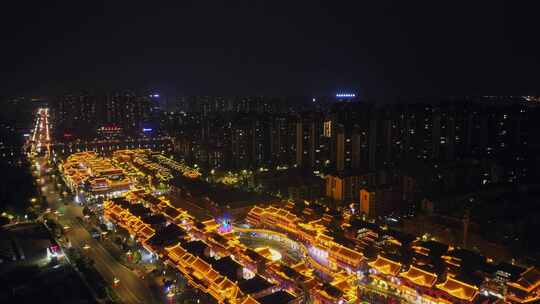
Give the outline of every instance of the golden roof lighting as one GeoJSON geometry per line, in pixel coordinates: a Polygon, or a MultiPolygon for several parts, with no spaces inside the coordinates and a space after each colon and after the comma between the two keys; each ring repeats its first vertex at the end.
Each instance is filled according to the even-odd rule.
{"type": "Polygon", "coordinates": [[[372,262],[369,263],[370,266],[378,271],[383,274],[396,276],[399,272],[401,269],[401,263],[395,262],[382,256],[378,255],[376,260],[372,262]]]}
{"type": "Polygon", "coordinates": [[[475,286],[467,284],[449,276],[448,276],[445,282],[436,285],[439,289],[444,291],[450,295],[456,298],[467,301],[471,301],[477,296],[478,292],[478,288],[475,286]]]}
{"type": "Polygon", "coordinates": [[[437,274],[431,273],[421,269],[413,265],[412,264],[408,271],[399,274],[399,276],[407,279],[413,283],[420,286],[427,287],[431,288],[436,283],[437,279],[437,274]]]}

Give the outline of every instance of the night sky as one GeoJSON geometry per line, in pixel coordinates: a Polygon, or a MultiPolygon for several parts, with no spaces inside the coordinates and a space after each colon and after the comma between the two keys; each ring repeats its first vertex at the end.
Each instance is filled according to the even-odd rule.
{"type": "Polygon", "coordinates": [[[10,1],[18,4],[2,4],[0,11],[2,41],[0,65],[0,95],[29,94],[47,94],[84,89],[152,89],[171,94],[220,94],[317,95],[352,90],[367,98],[390,99],[396,96],[437,95],[516,95],[540,93],[540,30],[536,7],[521,7],[500,1],[391,1],[327,1],[323,2],[311,1],[114,1],[10,1]]]}

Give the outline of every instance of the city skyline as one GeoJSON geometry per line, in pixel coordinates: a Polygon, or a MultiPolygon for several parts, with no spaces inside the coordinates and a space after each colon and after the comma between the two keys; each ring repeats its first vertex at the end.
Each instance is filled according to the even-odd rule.
{"type": "Polygon", "coordinates": [[[331,2],[223,1],[178,1],[169,3],[109,1],[8,2],[1,8],[0,33],[4,42],[0,55],[0,303],[226,304],[540,304],[540,140],[540,46],[535,5],[499,0],[487,3],[376,1],[331,2]]]}
{"type": "MultiPolygon", "coordinates": [[[[37,101],[27,98],[9,98],[4,127],[13,137],[0,146],[0,163],[10,174],[3,176],[0,191],[2,196],[1,231],[6,237],[10,267],[0,268],[9,277],[24,274],[24,263],[33,263],[41,271],[60,269],[91,282],[86,290],[77,279],[71,282],[82,289],[56,301],[80,298],[107,299],[124,303],[186,303],[190,297],[203,303],[316,304],[372,302],[377,303],[497,303],[502,299],[513,304],[540,298],[540,278],[537,263],[539,248],[536,240],[539,163],[536,135],[540,110],[536,96],[494,96],[430,99],[421,98],[409,104],[371,104],[343,91],[333,96],[312,98],[248,96],[185,96],[163,104],[161,93],[68,94],[37,101]],[[524,279],[534,282],[532,287],[523,284],[524,279]],[[25,191],[9,191],[16,185],[25,191]]],[[[28,280],[8,280],[1,284],[9,286],[29,286],[40,272],[33,272],[28,280]]],[[[28,294],[0,294],[8,298],[33,298],[45,289],[36,285],[28,294]]]]}
{"type": "MultiPolygon", "coordinates": [[[[52,137],[56,123],[81,112],[75,105],[58,113],[58,104],[36,110],[33,130],[25,148],[42,193],[30,203],[50,205],[42,214],[53,238],[46,251],[46,264],[70,269],[71,258],[83,272],[82,277],[93,280],[90,289],[99,294],[104,282],[112,286],[109,298],[117,297],[124,303],[172,302],[183,303],[191,296],[203,303],[315,303],[319,304],[371,302],[376,303],[497,303],[502,299],[509,303],[521,303],[540,298],[540,274],[534,260],[538,247],[531,243],[535,207],[526,201],[538,196],[538,191],[523,188],[538,171],[535,167],[518,167],[537,146],[529,143],[538,113],[536,105],[498,98],[440,105],[416,104],[374,108],[362,103],[338,100],[323,112],[301,112],[288,121],[285,114],[277,112],[275,133],[288,143],[277,143],[278,154],[291,143],[291,150],[284,153],[288,160],[274,168],[243,162],[243,158],[257,159],[260,146],[268,140],[256,134],[263,125],[256,123],[261,116],[249,108],[264,110],[264,100],[239,99],[240,108],[201,96],[183,117],[193,116],[169,130],[171,136],[101,134],[99,139],[52,137]],[[191,158],[205,153],[195,127],[224,118],[227,109],[240,111],[245,120],[232,119],[232,168],[223,163],[191,158]],[[520,214],[522,208],[534,213],[513,224],[527,227],[524,232],[511,229],[488,230],[489,222],[502,227],[510,225],[509,219],[520,214]],[[330,163],[318,168],[311,150],[326,146],[330,163]],[[411,153],[417,161],[409,172],[401,157],[411,153]],[[510,198],[521,208],[511,210],[499,204],[510,198]],[[192,135],[187,148],[177,139],[192,135]],[[135,273],[118,268],[123,262],[135,269],[135,273]],[[165,288],[163,293],[151,293],[152,286],[165,288]],[[125,261],[114,261],[115,249],[125,261]],[[171,131],[184,129],[189,132],[179,135],[171,131]],[[112,242],[120,242],[120,248],[114,249],[112,242]]],[[[138,98],[128,98],[119,104],[130,113],[138,98]]],[[[25,238],[3,228],[19,245],[25,238]]],[[[20,216],[10,211],[2,217],[18,222],[20,216]]],[[[211,127],[213,135],[227,141],[221,130],[211,127]]],[[[39,220],[25,221],[25,225],[39,225],[39,220]]],[[[105,111],[113,113],[118,109],[107,106],[105,111]]],[[[115,95],[106,105],[118,103],[115,95]]],[[[92,103],[73,104],[86,108],[92,103]]],[[[122,122],[126,113],[115,116],[122,122]]],[[[60,104],[72,102],[61,97],[60,104]]],[[[12,263],[22,260],[15,254],[12,263]]]]}

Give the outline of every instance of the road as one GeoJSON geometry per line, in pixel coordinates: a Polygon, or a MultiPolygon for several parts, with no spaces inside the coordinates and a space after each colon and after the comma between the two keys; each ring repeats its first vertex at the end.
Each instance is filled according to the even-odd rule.
{"type": "Polygon", "coordinates": [[[49,112],[49,108],[39,108],[36,114],[36,118],[34,127],[30,141],[32,145],[32,151],[38,153],[38,154],[42,152],[50,153],[50,137],[49,112]]]}
{"type": "MultiPolygon", "coordinates": [[[[94,266],[107,283],[113,286],[114,278],[118,278],[120,282],[116,288],[116,292],[123,303],[156,303],[162,301],[156,301],[149,287],[133,271],[126,267],[114,258],[98,241],[94,239],[81,223],[77,219],[77,217],[83,218],[82,208],[71,201],[64,205],[59,194],[55,189],[54,178],[47,175],[46,172],[48,168],[48,157],[49,153],[45,153],[45,156],[36,158],[39,168],[36,174],[36,178],[38,178],[42,193],[46,198],[50,208],[53,210],[59,210],[64,215],[58,215],[58,222],[63,226],[67,226],[72,227],[64,234],[74,248],[81,248],[87,244],[91,247],[80,251],[94,261],[94,266]]],[[[33,151],[40,151],[44,145],[48,150],[50,143],[48,116],[48,108],[40,108],[36,116],[36,123],[32,138],[33,151]]]]}
{"type": "MultiPolygon", "coordinates": [[[[72,227],[64,234],[69,240],[74,248],[81,248],[86,244],[91,247],[88,249],[82,249],[81,252],[90,258],[95,262],[94,267],[111,286],[115,277],[119,279],[120,283],[116,290],[117,294],[124,303],[157,303],[149,287],[130,269],[119,262],[101,245],[99,241],[94,239],[82,224],[77,219],[77,217],[83,218],[82,208],[70,201],[66,206],[59,200],[60,196],[54,189],[54,182],[52,178],[42,175],[44,182],[42,185],[43,193],[46,197],[52,210],[60,210],[64,215],[58,216],[58,220],[61,225],[72,227]]],[[[46,162],[44,157],[39,160],[43,175],[46,162]]]]}

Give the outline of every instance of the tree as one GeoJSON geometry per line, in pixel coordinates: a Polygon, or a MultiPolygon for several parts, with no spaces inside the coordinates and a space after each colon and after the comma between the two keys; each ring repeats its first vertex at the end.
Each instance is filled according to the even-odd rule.
{"type": "Polygon", "coordinates": [[[56,234],[58,229],[59,229],[59,225],[53,220],[52,219],[48,219],[46,222],[47,225],[52,232],[56,234]]]}
{"type": "Polygon", "coordinates": [[[141,258],[141,255],[139,251],[137,250],[136,249],[133,253],[133,258],[132,262],[136,264],[140,262],[141,258]]]}
{"type": "Polygon", "coordinates": [[[105,224],[101,223],[100,222],[99,227],[102,231],[108,231],[108,228],[105,224]]]}
{"type": "Polygon", "coordinates": [[[0,216],[0,226],[2,226],[10,223],[10,222],[9,218],[2,216],[0,216]]]}
{"type": "Polygon", "coordinates": [[[92,213],[90,209],[86,206],[85,205],[82,211],[83,215],[91,215],[92,213]]]}
{"type": "Polygon", "coordinates": [[[339,220],[334,219],[328,224],[327,229],[329,234],[332,235],[336,235],[341,233],[343,229],[341,227],[338,221],[339,220]]]}
{"type": "Polygon", "coordinates": [[[39,209],[36,207],[31,207],[27,209],[27,219],[31,221],[33,221],[37,219],[38,217],[38,213],[36,209],[39,209]]]}

